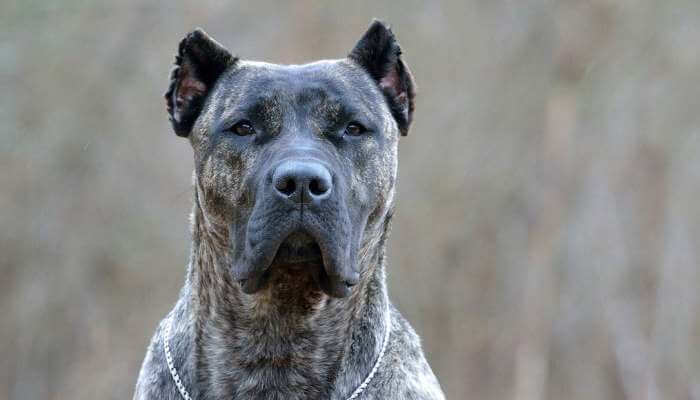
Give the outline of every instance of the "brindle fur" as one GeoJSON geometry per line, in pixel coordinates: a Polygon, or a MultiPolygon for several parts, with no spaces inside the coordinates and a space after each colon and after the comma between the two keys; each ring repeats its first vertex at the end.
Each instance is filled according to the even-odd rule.
{"type": "Polygon", "coordinates": [[[384,359],[361,399],[443,399],[442,391],[421,350],[420,340],[408,323],[389,302],[385,282],[385,246],[394,205],[398,136],[407,133],[413,110],[413,83],[391,31],[383,23],[375,21],[348,59],[288,67],[237,60],[202,32],[194,31],[181,44],[171,87],[166,95],[175,132],[190,139],[195,152],[194,195],[191,254],[185,283],[175,307],[156,329],[137,382],[134,400],[181,398],[167,367],[163,347],[164,324],[173,319],[170,344],[175,366],[193,399],[345,399],[357,388],[371,370],[380,351],[389,319],[391,332],[384,359]],[[322,155],[337,165],[339,200],[320,211],[309,207],[310,220],[308,230],[319,229],[329,240],[352,250],[351,258],[338,258],[337,272],[326,266],[333,284],[322,289],[304,264],[272,265],[264,283],[244,290],[240,278],[256,268],[254,264],[239,264],[240,243],[248,238],[255,217],[264,232],[289,224],[281,213],[274,222],[257,209],[264,198],[254,182],[264,181],[263,166],[274,162],[279,148],[263,152],[263,146],[241,148],[228,138],[220,139],[213,133],[228,111],[240,107],[247,93],[259,89],[261,75],[266,83],[289,79],[292,83],[265,89],[256,109],[275,142],[306,141],[299,131],[322,137],[334,120],[343,120],[343,104],[314,81],[333,82],[335,92],[349,97],[354,107],[374,117],[375,137],[358,142],[355,150],[335,151],[330,144],[322,155]],[[357,284],[346,289],[342,279],[352,279],[355,270],[358,274],[357,284]],[[207,57],[213,59],[214,67],[197,67],[207,57]],[[311,112],[301,114],[295,106],[300,104],[311,112]],[[307,81],[312,83],[311,92],[304,87],[307,81]]]}

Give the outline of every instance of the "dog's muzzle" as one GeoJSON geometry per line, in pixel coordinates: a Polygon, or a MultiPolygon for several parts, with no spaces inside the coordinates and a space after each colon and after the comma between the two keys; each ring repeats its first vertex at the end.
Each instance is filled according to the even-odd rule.
{"type": "Polygon", "coordinates": [[[272,268],[291,265],[308,267],[319,287],[328,294],[335,297],[345,297],[359,280],[359,273],[356,264],[357,245],[352,234],[351,223],[346,205],[343,201],[343,193],[330,169],[321,161],[305,158],[283,160],[268,172],[245,231],[244,247],[240,245],[240,233],[234,246],[232,271],[245,293],[253,293],[263,288],[272,268]]]}

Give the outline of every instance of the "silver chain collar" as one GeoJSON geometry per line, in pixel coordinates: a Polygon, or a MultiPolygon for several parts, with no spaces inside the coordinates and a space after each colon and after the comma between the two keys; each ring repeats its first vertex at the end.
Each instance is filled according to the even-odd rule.
{"type": "MultiPolygon", "coordinates": [[[[192,400],[192,399],[181,380],[179,375],[175,367],[169,344],[171,336],[171,331],[173,320],[172,314],[165,326],[163,341],[164,351],[168,368],[181,396],[185,400],[192,400]]],[[[375,375],[382,360],[388,343],[391,330],[391,320],[389,307],[387,301],[387,306],[385,326],[385,333],[381,349],[372,369],[364,380],[346,400],[353,400],[358,398],[367,387],[375,375]]]]}
{"type": "Polygon", "coordinates": [[[183,384],[175,367],[171,353],[169,344],[171,332],[172,323],[173,319],[173,314],[171,316],[166,324],[165,329],[163,340],[163,344],[168,368],[173,379],[181,395],[184,400],[191,400],[190,396],[183,384]]]}

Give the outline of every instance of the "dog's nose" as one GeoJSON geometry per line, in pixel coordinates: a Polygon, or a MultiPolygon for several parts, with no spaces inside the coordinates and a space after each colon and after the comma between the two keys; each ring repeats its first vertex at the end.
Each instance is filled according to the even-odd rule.
{"type": "Polygon", "coordinates": [[[273,174],[272,180],[274,187],[274,192],[279,196],[293,201],[300,204],[324,200],[330,196],[332,189],[332,178],[328,169],[318,162],[308,161],[298,161],[290,160],[282,163],[276,168],[273,174]]]}

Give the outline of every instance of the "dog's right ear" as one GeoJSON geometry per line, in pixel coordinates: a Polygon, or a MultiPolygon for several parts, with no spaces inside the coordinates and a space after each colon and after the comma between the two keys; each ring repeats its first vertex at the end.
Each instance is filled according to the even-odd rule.
{"type": "Polygon", "coordinates": [[[190,33],[180,42],[173,69],[170,76],[170,85],[164,96],[165,98],[170,121],[176,134],[183,137],[189,136],[192,127],[200,113],[205,100],[207,96],[222,73],[236,62],[237,58],[203,31],[198,28],[190,33]]]}

